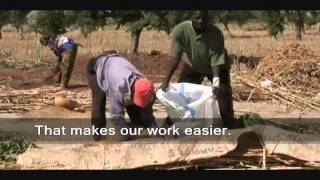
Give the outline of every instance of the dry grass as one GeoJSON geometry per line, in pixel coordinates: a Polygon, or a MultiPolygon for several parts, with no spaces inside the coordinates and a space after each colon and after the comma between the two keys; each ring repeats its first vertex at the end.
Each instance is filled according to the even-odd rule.
{"type": "Polygon", "coordinates": [[[287,26],[285,31],[275,40],[274,38],[270,37],[266,31],[257,30],[255,31],[247,31],[245,26],[243,30],[235,26],[231,26],[231,32],[236,37],[232,38],[228,37],[227,33],[224,31],[225,37],[225,45],[229,51],[229,53],[242,54],[242,53],[246,56],[256,56],[261,57],[267,55],[270,51],[285,45],[292,43],[299,43],[305,45],[309,48],[314,51],[318,54],[320,54],[320,43],[318,43],[320,39],[320,33],[317,26],[311,27],[306,29],[306,34],[303,34],[303,40],[299,41],[295,39],[295,32],[291,26],[287,26]]]}
{"type": "MultiPolygon", "coordinates": [[[[112,49],[116,50],[122,53],[127,53],[130,45],[130,37],[129,33],[122,29],[118,30],[114,30],[114,29],[110,27],[106,27],[106,28],[96,31],[89,35],[89,37],[85,40],[78,30],[66,34],[72,37],[85,47],[81,51],[82,54],[86,54],[95,55],[101,52],[112,49]]],[[[153,31],[146,31],[146,30],[141,33],[139,49],[142,52],[149,52],[153,50],[159,50],[163,52],[167,52],[167,47],[169,43],[168,36],[165,32],[153,31]]]]}
{"type": "MultiPolygon", "coordinates": [[[[269,52],[274,49],[293,42],[301,43],[320,55],[320,38],[317,27],[308,28],[303,36],[303,41],[296,41],[294,33],[290,26],[286,28],[286,31],[276,40],[269,36],[266,31],[260,30],[257,25],[249,24],[241,28],[232,24],[230,27],[232,34],[236,36],[233,38],[229,37],[223,27],[219,26],[223,31],[225,35],[225,45],[229,52],[229,53],[242,54],[248,56],[264,56],[269,52]]],[[[3,29],[3,38],[0,42],[0,58],[5,58],[20,63],[27,61],[41,62],[41,61],[54,58],[54,56],[48,48],[42,47],[38,41],[39,35],[37,36],[33,33],[26,34],[24,40],[20,40],[17,32],[11,27],[8,26],[3,29]]],[[[95,55],[106,50],[114,49],[122,53],[127,53],[130,43],[130,38],[129,33],[123,30],[115,30],[111,27],[107,27],[94,32],[86,39],[82,36],[78,30],[66,33],[84,46],[84,48],[79,49],[79,55],[95,55]]],[[[164,53],[168,53],[169,41],[169,36],[164,32],[144,30],[141,35],[139,51],[148,53],[153,50],[158,50],[164,53]]]]}

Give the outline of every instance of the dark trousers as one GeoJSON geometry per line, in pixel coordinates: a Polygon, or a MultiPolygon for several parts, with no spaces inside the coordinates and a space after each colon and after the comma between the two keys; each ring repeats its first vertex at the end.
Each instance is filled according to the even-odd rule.
{"type": "Polygon", "coordinates": [[[69,84],[69,80],[70,80],[74,65],[77,53],[77,48],[78,48],[75,44],[74,48],[71,49],[73,50],[69,50],[63,53],[63,58],[61,63],[60,66],[61,69],[60,69],[58,78],[57,83],[60,83],[60,86],[66,88],[67,88],[68,84],[69,84]]]}
{"type": "MultiPolygon", "coordinates": [[[[106,118],[105,114],[106,98],[106,94],[102,91],[97,82],[96,72],[93,70],[97,60],[96,58],[91,58],[87,66],[87,77],[89,85],[91,89],[92,95],[92,107],[91,120],[91,124],[98,128],[106,127],[106,118]]],[[[125,106],[126,111],[133,125],[145,127],[156,127],[155,117],[153,115],[153,111],[152,106],[154,102],[153,100],[147,107],[143,108],[139,107],[135,105],[125,106]]],[[[113,123],[116,129],[128,127],[125,122],[113,122],[117,120],[112,120],[113,123]]]]}
{"type": "Polygon", "coordinates": [[[127,113],[128,113],[129,118],[134,126],[145,127],[157,127],[157,125],[155,121],[155,117],[153,115],[153,109],[152,107],[153,103],[150,103],[147,107],[143,108],[139,107],[135,105],[126,106],[125,108],[127,113]]]}
{"type": "MultiPolygon", "coordinates": [[[[225,127],[232,129],[233,128],[237,128],[238,126],[237,120],[234,117],[234,113],[232,97],[232,89],[230,83],[230,72],[228,68],[222,68],[219,75],[220,81],[220,87],[219,92],[217,95],[217,99],[219,106],[221,118],[223,122],[225,127]]],[[[203,74],[193,71],[189,65],[185,64],[184,65],[182,69],[181,75],[178,81],[180,83],[184,82],[196,84],[201,84],[205,76],[206,77],[211,81],[212,81],[213,75],[211,74],[203,74]]],[[[170,120],[166,118],[166,123],[170,125],[170,120]]]]}
{"type": "Polygon", "coordinates": [[[106,98],[106,94],[102,91],[97,82],[97,78],[96,73],[94,70],[94,67],[97,59],[93,58],[91,58],[87,66],[87,77],[89,85],[91,89],[92,97],[92,103],[91,120],[91,124],[98,128],[101,128],[106,127],[106,118],[105,114],[106,98]]]}

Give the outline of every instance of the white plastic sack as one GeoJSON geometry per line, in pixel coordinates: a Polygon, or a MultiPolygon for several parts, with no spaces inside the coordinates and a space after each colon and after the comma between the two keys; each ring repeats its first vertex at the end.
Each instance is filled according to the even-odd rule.
{"type": "Polygon", "coordinates": [[[208,127],[211,125],[214,127],[222,127],[222,123],[221,119],[218,105],[216,100],[212,93],[212,88],[209,86],[187,83],[174,83],[176,84],[171,84],[166,92],[160,89],[156,93],[158,100],[164,105],[169,116],[172,119],[175,126],[180,128],[193,127],[208,127]]]}

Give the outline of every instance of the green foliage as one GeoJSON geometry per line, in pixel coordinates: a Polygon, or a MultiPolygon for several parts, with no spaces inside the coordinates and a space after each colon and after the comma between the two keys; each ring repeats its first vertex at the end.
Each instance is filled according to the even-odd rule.
{"type": "Polygon", "coordinates": [[[14,68],[18,65],[17,64],[9,61],[5,59],[0,59],[0,68],[14,68]]]}
{"type": "Polygon", "coordinates": [[[131,37],[131,43],[130,52],[135,53],[139,52],[138,51],[139,41],[140,35],[142,31],[144,28],[161,30],[165,30],[167,29],[166,24],[166,11],[135,11],[131,10],[133,11],[115,11],[113,15],[113,24],[116,25],[116,29],[123,27],[127,29],[130,33],[131,37]]]}
{"type": "Polygon", "coordinates": [[[256,11],[253,13],[257,20],[264,23],[269,34],[275,38],[277,38],[277,36],[278,34],[283,32],[284,30],[285,19],[285,15],[280,11],[256,11]]]}
{"type": "Polygon", "coordinates": [[[27,16],[30,11],[26,10],[13,10],[15,11],[10,11],[10,24],[12,24],[16,29],[20,28],[25,24],[27,20],[27,16]]]}
{"type": "Polygon", "coordinates": [[[251,11],[238,11],[235,10],[231,11],[210,11],[210,15],[212,16],[214,22],[219,23],[232,23],[232,22],[236,23],[240,26],[244,25],[246,23],[252,19],[253,19],[254,16],[253,16],[251,11]]]}
{"type": "Polygon", "coordinates": [[[32,30],[37,32],[43,35],[47,35],[55,37],[56,36],[67,32],[67,28],[71,25],[71,21],[66,14],[62,11],[54,10],[56,11],[32,11],[27,15],[28,24],[32,30]]]}
{"type": "Polygon", "coordinates": [[[10,11],[10,24],[11,24],[19,31],[20,39],[24,39],[23,34],[24,30],[23,26],[27,23],[27,14],[31,11],[25,10],[17,10],[13,11],[10,11]]]}
{"type": "Polygon", "coordinates": [[[318,10],[310,10],[312,11],[307,11],[306,13],[305,20],[305,24],[309,26],[314,25],[320,22],[320,11],[318,10]]]}
{"type": "MultiPolygon", "coordinates": [[[[41,10],[30,11],[19,10],[15,11],[0,11],[0,27],[8,23],[8,19],[11,19],[10,23],[17,28],[22,27],[25,23],[33,31],[46,35],[56,36],[64,33],[71,29],[69,27],[80,29],[84,37],[86,37],[92,32],[106,25],[115,25],[117,29],[121,27],[125,28],[131,35],[131,39],[133,46],[138,46],[140,34],[143,29],[163,30],[169,34],[174,26],[183,21],[189,19],[193,11],[178,11],[162,10],[158,11],[148,10],[141,11],[131,10],[127,11],[117,10],[99,10],[89,11],[83,10],[79,11],[71,10],[64,11],[60,10],[45,11],[41,10]]],[[[227,10],[220,10],[218,11],[209,11],[209,14],[213,23],[222,23],[230,34],[231,35],[228,24],[235,23],[241,26],[252,20],[259,23],[263,23],[271,36],[277,38],[278,34],[284,32],[284,25],[287,23],[294,23],[297,27],[297,38],[301,38],[301,32],[304,32],[304,23],[308,25],[313,25],[319,22],[320,15],[319,10],[300,11],[296,10],[281,11],[279,10],[269,11],[227,10]]]]}
{"type": "Polygon", "coordinates": [[[159,30],[163,30],[169,33],[174,26],[180,22],[181,22],[187,19],[190,13],[189,11],[136,11],[132,10],[130,11],[115,11],[113,15],[114,20],[113,23],[118,26],[117,27],[117,28],[124,27],[128,29],[129,31],[135,29],[141,29],[145,28],[159,30]]]}
{"type": "Polygon", "coordinates": [[[136,11],[130,10],[132,11],[117,11],[115,14],[114,19],[114,23],[117,27],[117,29],[121,27],[124,27],[128,29],[128,30],[135,29],[142,29],[148,25],[150,24],[147,18],[145,17],[148,17],[144,14],[147,12],[141,11],[136,11]]]}
{"type": "Polygon", "coordinates": [[[270,125],[286,130],[298,133],[302,133],[306,132],[306,130],[302,125],[298,124],[287,124],[279,121],[273,120],[267,120],[262,118],[259,114],[250,112],[239,117],[239,121],[242,122],[243,122],[244,127],[247,127],[255,125],[270,125]]]}
{"type": "Polygon", "coordinates": [[[68,24],[70,24],[74,25],[75,28],[80,28],[82,35],[86,38],[92,32],[96,30],[101,27],[105,26],[107,23],[107,18],[112,16],[112,11],[105,11],[99,10],[101,11],[65,11],[65,15],[69,22],[68,24]]]}
{"type": "Polygon", "coordinates": [[[2,35],[1,30],[3,26],[9,23],[9,16],[10,18],[9,13],[9,11],[0,11],[0,39],[2,39],[2,35]]]}
{"type": "Polygon", "coordinates": [[[185,21],[186,20],[190,19],[191,12],[189,11],[166,11],[164,16],[164,20],[165,24],[162,29],[163,30],[167,32],[169,34],[174,26],[181,22],[185,21]]]}
{"type": "Polygon", "coordinates": [[[258,114],[257,113],[253,113],[249,112],[251,113],[247,113],[239,117],[239,121],[242,122],[243,122],[244,127],[248,127],[254,125],[261,125],[266,124],[262,117],[258,114]]]}
{"type": "Polygon", "coordinates": [[[0,162],[16,162],[16,155],[18,155],[24,153],[28,147],[30,143],[25,138],[19,137],[20,138],[15,138],[11,140],[7,141],[0,142],[0,162]]]}
{"type": "Polygon", "coordinates": [[[0,28],[9,23],[10,11],[2,11],[1,9],[0,14],[0,28]]]}

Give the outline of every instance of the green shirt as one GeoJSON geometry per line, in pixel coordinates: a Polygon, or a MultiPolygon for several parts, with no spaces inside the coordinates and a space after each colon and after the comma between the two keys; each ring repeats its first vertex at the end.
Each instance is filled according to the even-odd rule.
{"type": "Polygon", "coordinates": [[[171,44],[169,52],[169,56],[176,58],[181,58],[184,51],[186,53],[186,57],[185,62],[191,66],[194,71],[205,74],[212,74],[211,65],[221,65],[226,63],[225,56],[226,53],[224,45],[224,40],[223,33],[218,28],[211,24],[208,24],[206,31],[200,34],[196,34],[192,26],[192,21],[184,21],[174,27],[171,33],[171,44]]]}

